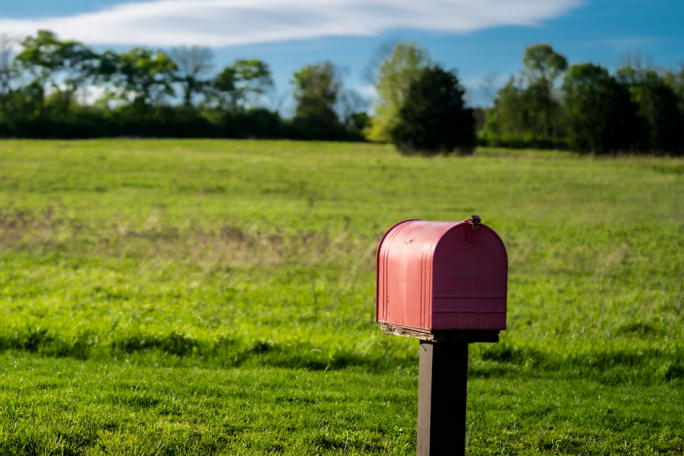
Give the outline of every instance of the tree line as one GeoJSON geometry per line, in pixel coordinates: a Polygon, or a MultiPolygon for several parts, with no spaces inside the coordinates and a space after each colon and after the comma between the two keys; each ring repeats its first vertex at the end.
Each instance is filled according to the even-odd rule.
{"type": "Polygon", "coordinates": [[[382,62],[377,72],[377,98],[369,127],[365,131],[368,140],[394,142],[400,151],[434,154],[455,151],[469,153],[473,144],[493,146],[566,149],[582,153],[611,154],[619,153],[684,155],[684,66],[676,72],[645,64],[638,58],[627,56],[617,70],[611,72],[603,66],[592,63],[569,64],[565,57],[546,44],[533,45],[525,49],[520,74],[509,78],[506,84],[494,93],[493,107],[469,109],[462,103],[464,91],[453,71],[449,73],[450,82],[436,76],[435,71],[445,71],[430,61],[427,51],[411,43],[400,43],[382,62]]]}
{"type": "Polygon", "coordinates": [[[364,140],[362,132],[368,120],[362,100],[352,91],[343,89],[340,70],[328,62],[304,67],[293,75],[294,95],[296,106],[293,118],[283,119],[277,109],[267,107],[269,100],[273,105],[274,87],[272,73],[267,63],[257,59],[239,59],[218,71],[214,67],[214,53],[207,47],[179,47],[168,51],[138,47],[119,53],[109,50],[98,52],[80,42],[59,39],[53,32],[39,31],[34,35],[17,41],[0,34],[0,136],[27,138],[76,138],[126,136],[161,137],[287,138],[300,139],[364,140]]]}
{"type": "Polygon", "coordinates": [[[540,44],[525,49],[521,74],[517,77],[512,76],[498,92],[493,106],[480,113],[482,126],[477,136],[483,144],[519,147],[544,147],[565,148],[584,153],[606,154],[623,153],[636,153],[684,155],[684,66],[678,71],[657,68],[629,55],[613,73],[603,66],[592,63],[568,64],[567,59],[548,45],[540,44]]]}
{"type": "Polygon", "coordinates": [[[65,41],[46,30],[16,42],[0,34],[0,137],[73,138],[112,136],[264,138],[359,140],[394,143],[405,154],[471,153],[475,145],[558,148],[597,154],[630,153],[684,154],[684,67],[677,72],[644,65],[639,58],[627,58],[615,72],[593,63],[569,64],[566,58],[544,43],[526,48],[519,75],[512,76],[494,95],[492,107],[472,109],[465,104],[465,91],[454,70],[448,70],[431,60],[426,50],[413,43],[398,43],[382,59],[374,70],[376,93],[371,110],[359,94],[344,88],[341,70],[328,61],[303,67],[292,75],[294,114],[284,119],[273,101],[274,85],[269,64],[258,59],[239,59],[216,72],[211,49],[203,47],[179,47],[168,51],[139,47],[119,53],[108,50],[100,53],[77,41],[65,41]]]}

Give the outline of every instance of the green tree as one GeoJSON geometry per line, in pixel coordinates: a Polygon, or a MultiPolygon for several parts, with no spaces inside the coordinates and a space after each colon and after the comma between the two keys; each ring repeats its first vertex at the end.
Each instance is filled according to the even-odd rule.
{"type": "Polygon", "coordinates": [[[337,71],[332,63],[326,61],[320,64],[309,65],[297,71],[294,75],[293,82],[295,86],[294,95],[296,105],[294,119],[295,124],[319,134],[325,134],[338,129],[340,125],[338,116],[335,110],[342,84],[337,71]]]}
{"type": "Polygon", "coordinates": [[[137,106],[147,106],[161,103],[165,97],[173,96],[174,92],[172,87],[177,66],[170,56],[162,51],[143,48],[135,48],[118,55],[116,71],[112,76],[113,83],[121,92],[121,97],[126,98],[133,95],[133,104],[137,106]]]}
{"type": "Polygon", "coordinates": [[[550,45],[538,44],[526,48],[523,58],[524,67],[519,78],[512,76],[504,87],[500,89],[494,102],[494,106],[488,110],[484,128],[480,135],[488,141],[496,143],[524,145],[555,144],[563,134],[562,106],[556,88],[556,81],[567,68],[567,60],[561,55],[555,52],[550,45]]]}
{"type": "Polygon", "coordinates": [[[344,124],[345,128],[349,134],[353,137],[355,136],[362,140],[363,137],[363,132],[369,127],[371,120],[369,115],[365,112],[353,112],[344,118],[344,124]]]}
{"type": "Polygon", "coordinates": [[[562,73],[566,70],[568,65],[565,57],[559,54],[548,44],[536,44],[526,48],[523,60],[526,75],[532,82],[541,80],[553,84],[562,73]]]}
{"type": "Polygon", "coordinates": [[[268,64],[258,59],[238,59],[233,65],[236,76],[236,83],[239,93],[239,98],[241,102],[245,107],[252,108],[257,107],[259,98],[267,93],[274,85],[272,77],[272,73],[268,64]]]}
{"type": "Polygon", "coordinates": [[[400,43],[396,45],[390,55],[384,58],[375,75],[377,82],[377,98],[373,107],[374,115],[371,120],[371,124],[366,133],[367,138],[372,141],[381,142],[391,142],[391,132],[399,121],[399,113],[409,90],[410,85],[419,75],[422,70],[430,64],[430,60],[427,51],[413,43],[408,43],[400,43]]]}
{"type": "Polygon", "coordinates": [[[8,124],[11,128],[21,121],[25,121],[39,117],[45,113],[45,91],[43,86],[39,83],[31,80],[28,84],[12,89],[4,101],[3,106],[4,112],[2,118],[3,123],[8,124]]]}
{"type": "Polygon", "coordinates": [[[548,44],[537,44],[526,48],[523,59],[524,67],[524,75],[528,83],[527,92],[529,118],[536,117],[533,113],[542,113],[538,132],[549,138],[555,137],[558,130],[557,124],[554,120],[560,112],[560,106],[553,96],[554,85],[559,76],[566,70],[568,65],[565,57],[559,54],[548,44]]]}
{"type": "Polygon", "coordinates": [[[56,105],[60,99],[63,108],[67,108],[73,103],[77,90],[93,80],[97,75],[100,62],[99,56],[87,46],[75,41],[62,41],[52,32],[41,30],[34,36],[28,36],[21,43],[22,50],[16,55],[15,60],[20,67],[31,75],[34,88],[39,86],[43,88],[42,93],[32,91],[38,96],[44,99],[46,86],[51,86],[58,93],[52,97],[56,105]]]}
{"type": "MultiPolygon", "coordinates": [[[[675,94],[678,100],[678,105],[680,116],[680,118],[684,119],[684,63],[677,71],[667,72],[664,77],[666,83],[671,87],[675,94]]],[[[684,131],[682,134],[684,135],[684,131]]]]}
{"type": "Polygon", "coordinates": [[[212,92],[214,96],[218,101],[219,107],[223,109],[228,109],[232,111],[238,110],[237,109],[239,99],[238,92],[236,85],[236,74],[235,69],[231,66],[227,66],[216,76],[212,82],[212,92]]]}
{"type": "Polygon", "coordinates": [[[675,93],[678,99],[678,104],[683,117],[684,115],[684,64],[676,71],[669,71],[665,73],[664,78],[665,82],[670,86],[675,93]]]}
{"type": "Polygon", "coordinates": [[[364,132],[370,125],[371,120],[367,112],[369,104],[368,100],[361,96],[356,90],[345,89],[340,91],[337,104],[337,111],[342,123],[350,138],[360,139],[364,139],[364,132]]]}
{"type": "Polygon", "coordinates": [[[274,85],[271,71],[268,64],[258,59],[238,59],[230,66],[224,68],[213,81],[214,94],[222,108],[234,111],[247,108],[255,108],[258,104],[259,99],[269,91],[274,85]]]}
{"type": "Polygon", "coordinates": [[[517,141],[522,141],[523,135],[527,129],[526,116],[526,102],[524,94],[524,89],[518,85],[515,78],[511,76],[508,82],[499,90],[497,98],[494,102],[493,115],[489,116],[485,124],[485,131],[491,130],[496,138],[500,139],[502,135],[509,141],[512,134],[517,141]]]}
{"type": "Polygon", "coordinates": [[[619,69],[617,73],[618,81],[627,87],[631,95],[631,99],[638,107],[637,113],[641,121],[643,136],[640,142],[641,149],[657,153],[672,153],[677,155],[681,154],[684,147],[684,120],[679,104],[681,100],[677,95],[676,88],[667,82],[668,75],[662,76],[656,71],[638,66],[627,65],[619,69]]]}
{"type": "Polygon", "coordinates": [[[391,131],[392,141],[402,153],[409,154],[416,153],[432,155],[442,153],[447,154],[457,149],[462,153],[471,153],[475,144],[474,118],[472,110],[466,108],[463,97],[465,92],[456,75],[452,72],[443,70],[439,65],[432,65],[422,70],[418,77],[411,83],[403,104],[399,111],[399,119],[391,131]]]}
{"type": "Polygon", "coordinates": [[[570,66],[564,77],[563,88],[565,99],[565,117],[569,144],[574,150],[587,153],[605,154],[634,149],[638,140],[634,135],[638,121],[636,114],[636,106],[632,103],[628,89],[613,78],[604,67],[587,63],[570,66]]]}

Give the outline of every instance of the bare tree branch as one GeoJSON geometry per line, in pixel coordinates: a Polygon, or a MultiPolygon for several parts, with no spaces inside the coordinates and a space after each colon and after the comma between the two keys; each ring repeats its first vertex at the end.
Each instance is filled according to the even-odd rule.
{"type": "Polygon", "coordinates": [[[193,95],[201,93],[207,84],[204,78],[210,74],[214,67],[214,53],[209,47],[195,46],[186,46],[171,49],[170,55],[178,67],[176,80],[181,85],[183,92],[183,99],[186,106],[192,106],[193,95]]]}
{"type": "Polygon", "coordinates": [[[17,77],[18,73],[14,63],[14,57],[16,53],[16,47],[19,42],[18,38],[7,34],[2,33],[0,36],[0,96],[4,101],[5,96],[11,89],[12,81],[17,77]]]}
{"type": "Polygon", "coordinates": [[[483,77],[479,88],[482,93],[488,104],[494,105],[494,100],[496,99],[499,85],[500,76],[497,72],[493,72],[483,77]]]}
{"type": "Polygon", "coordinates": [[[391,54],[394,48],[400,41],[396,40],[389,40],[382,43],[376,48],[371,58],[364,69],[363,74],[363,80],[369,84],[377,85],[377,81],[376,72],[385,58],[391,54]]]}

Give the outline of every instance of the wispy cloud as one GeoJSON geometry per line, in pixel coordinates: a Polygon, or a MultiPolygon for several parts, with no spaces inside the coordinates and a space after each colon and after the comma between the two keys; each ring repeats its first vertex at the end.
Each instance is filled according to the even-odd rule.
{"type": "Polygon", "coordinates": [[[124,3],[101,11],[64,17],[43,18],[32,20],[0,19],[0,31],[23,35],[35,33],[38,29],[52,30],[64,39],[73,39],[92,44],[117,45],[153,45],[162,46],[193,44],[216,47],[232,45],[314,38],[328,36],[373,36],[388,30],[403,28],[442,32],[462,33],[495,26],[534,26],[545,20],[557,17],[582,4],[582,0],[324,0],[158,0],[138,3],[124,3]]]}

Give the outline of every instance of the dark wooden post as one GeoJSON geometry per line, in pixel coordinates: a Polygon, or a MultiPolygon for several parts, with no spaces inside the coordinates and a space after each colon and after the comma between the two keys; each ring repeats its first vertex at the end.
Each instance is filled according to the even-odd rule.
{"type": "Polygon", "coordinates": [[[419,354],[419,384],[418,405],[417,456],[458,456],[465,455],[467,379],[468,361],[468,344],[473,343],[495,343],[499,341],[499,330],[449,330],[424,333],[408,328],[382,324],[382,330],[390,334],[420,339],[419,354]]]}
{"type": "Polygon", "coordinates": [[[418,424],[417,433],[417,456],[458,456],[465,455],[468,343],[464,342],[439,342],[420,340],[419,371],[418,424]]]}

